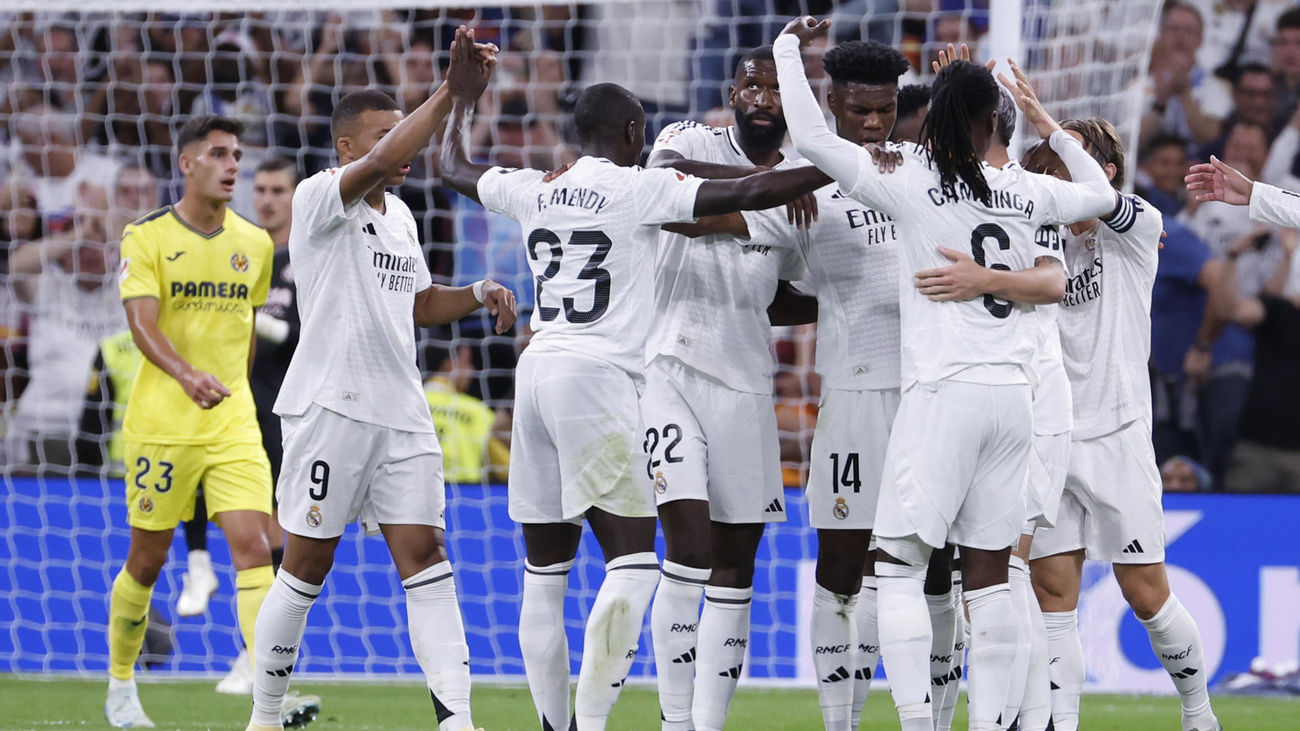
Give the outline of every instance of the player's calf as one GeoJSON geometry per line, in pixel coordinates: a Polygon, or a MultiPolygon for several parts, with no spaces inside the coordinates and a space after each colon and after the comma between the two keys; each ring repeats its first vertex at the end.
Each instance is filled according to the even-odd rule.
{"type": "Polygon", "coordinates": [[[923,590],[926,568],[931,548],[914,535],[901,538],[877,538],[877,558],[875,568],[878,582],[880,647],[890,682],[890,686],[903,731],[928,731],[933,728],[929,660],[933,637],[923,590]]]}
{"type": "Polygon", "coordinates": [[[693,728],[691,714],[696,670],[697,642],[701,613],[701,600],[712,573],[712,557],[710,536],[709,503],[703,500],[676,500],[659,505],[659,514],[665,540],[665,556],[651,612],[651,624],[660,707],[664,731],[684,731],[693,728]]]}
{"type": "MultiPolygon", "coordinates": [[[[813,663],[818,680],[818,693],[825,729],[851,729],[855,677],[863,674],[865,664],[861,658],[857,610],[864,563],[870,540],[870,532],[865,530],[840,530],[818,529],[817,581],[810,624],[810,638],[813,663]]],[[[874,673],[874,663],[866,674],[874,673]]]]}

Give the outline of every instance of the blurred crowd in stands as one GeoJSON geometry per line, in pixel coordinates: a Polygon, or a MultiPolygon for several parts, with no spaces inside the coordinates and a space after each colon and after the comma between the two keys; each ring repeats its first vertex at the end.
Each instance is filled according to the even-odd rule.
{"type": "MultiPolygon", "coordinates": [[[[650,116],[649,136],[680,118],[732,124],[725,96],[737,52],[770,42],[789,16],[805,12],[834,18],[833,42],[867,37],[902,48],[922,81],[937,50],[950,42],[979,46],[989,27],[986,0],[646,0],[433,10],[272,11],[242,14],[0,14],[0,434],[0,463],[48,473],[109,465],[107,438],[82,428],[93,365],[109,339],[126,328],[116,289],[117,238],[126,222],[179,198],[171,138],[188,115],[207,113],[237,117],[247,125],[242,171],[232,208],[271,229],[254,200],[254,175],[286,159],[299,179],[332,164],[328,117],[339,96],[365,86],[387,89],[409,112],[439,84],[453,30],[463,22],[503,49],[494,83],[480,104],[472,136],[477,155],[496,164],[551,169],[575,158],[575,134],[566,117],[576,89],[597,80],[618,82],[640,96],[650,116]],[[79,441],[92,440],[105,457],[96,462],[79,441]]],[[[1135,190],[1164,213],[1167,233],[1153,300],[1152,380],[1155,399],[1155,443],[1169,490],[1300,491],[1300,377],[1300,330],[1291,311],[1300,300],[1300,272],[1292,266],[1298,233],[1252,225],[1245,209],[1190,201],[1182,181],[1189,163],[1216,155],[1253,178],[1300,190],[1300,7],[1276,0],[1193,0],[1165,5],[1145,86],[1135,190]]],[[[529,334],[523,317],[515,333],[497,337],[479,317],[422,334],[421,368],[430,376],[430,405],[468,398],[479,412],[462,480],[498,479],[508,440],[513,365],[529,334]]],[[[521,311],[532,309],[532,287],[517,225],[439,187],[436,145],[416,160],[400,195],[415,213],[436,281],[463,285],[488,276],[516,290],[521,311]]],[[[775,382],[788,484],[802,485],[820,388],[811,366],[815,326],[773,329],[773,350],[781,366],[775,382]]],[[[807,51],[809,77],[822,81],[821,47],[807,51]]]]}

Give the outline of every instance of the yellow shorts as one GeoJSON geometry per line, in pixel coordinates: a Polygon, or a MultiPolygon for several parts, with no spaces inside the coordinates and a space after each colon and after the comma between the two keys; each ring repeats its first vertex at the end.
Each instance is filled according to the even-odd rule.
{"type": "Polygon", "coordinates": [[[168,530],[193,517],[198,486],[202,484],[209,519],[223,511],[250,510],[271,514],[273,492],[269,461],[261,442],[227,442],[211,445],[174,445],[125,442],[128,522],[130,526],[155,531],[168,530]]]}

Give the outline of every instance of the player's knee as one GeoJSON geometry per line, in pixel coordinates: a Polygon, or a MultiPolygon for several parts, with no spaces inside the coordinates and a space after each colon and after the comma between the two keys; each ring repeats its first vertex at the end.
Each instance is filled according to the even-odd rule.
{"type": "Polygon", "coordinates": [[[1139,619],[1148,619],[1156,615],[1168,599],[1170,591],[1162,563],[1137,567],[1116,567],[1116,577],[1125,599],[1139,619]]]}
{"type": "Polygon", "coordinates": [[[841,553],[819,552],[816,567],[816,578],[817,584],[828,590],[837,594],[856,594],[861,588],[862,572],[862,565],[857,556],[852,556],[841,553]]]}
{"type": "Polygon", "coordinates": [[[154,586],[166,561],[166,552],[138,548],[133,546],[126,561],[125,569],[131,578],[143,586],[154,586]]]}
{"type": "Polygon", "coordinates": [[[694,568],[707,569],[713,568],[713,555],[707,540],[679,540],[673,541],[666,541],[665,550],[665,558],[674,563],[694,568]]]}
{"type": "Polygon", "coordinates": [[[914,534],[909,536],[884,538],[877,536],[877,552],[875,566],[875,572],[878,577],[894,576],[899,577],[915,577],[923,580],[928,566],[930,556],[933,549],[914,534]]]}

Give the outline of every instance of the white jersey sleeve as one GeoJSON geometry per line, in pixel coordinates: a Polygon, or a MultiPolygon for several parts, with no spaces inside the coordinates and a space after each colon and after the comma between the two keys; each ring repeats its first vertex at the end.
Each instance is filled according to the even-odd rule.
{"type": "Polygon", "coordinates": [[[530,199],[533,194],[532,185],[542,180],[546,173],[538,170],[493,167],[481,175],[477,184],[477,191],[482,205],[489,210],[519,220],[523,214],[523,209],[534,203],[530,199]]]}
{"type": "MultiPolygon", "coordinates": [[[[300,182],[295,189],[292,202],[294,224],[307,226],[314,231],[328,231],[345,221],[354,219],[361,206],[366,204],[361,197],[346,206],[342,198],[340,186],[346,166],[325,170],[300,182]]],[[[322,244],[330,242],[330,238],[312,237],[304,242],[314,241],[322,244]]]]}
{"type": "Polygon", "coordinates": [[[1249,201],[1250,218],[1255,221],[1292,228],[1300,227],[1300,194],[1289,191],[1257,181],[1253,185],[1252,194],[1249,201]]]}
{"type": "Polygon", "coordinates": [[[704,180],[678,171],[664,168],[653,168],[640,171],[636,178],[637,191],[636,195],[637,215],[640,225],[654,225],[695,220],[694,211],[699,189],[704,180]]]}
{"type": "Polygon", "coordinates": [[[1158,247],[1163,229],[1163,217],[1159,210],[1136,196],[1120,195],[1113,214],[1102,219],[1102,223],[1119,235],[1115,240],[1120,247],[1130,247],[1140,254],[1145,254],[1158,247]]]}
{"type": "Polygon", "coordinates": [[[653,145],[652,153],[662,151],[672,151],[687,159],[698,159],[701,147],[710,143],[715,136],[716,129],[688,119],[670,125],[660,132],[653,145]]]}
{"type": "Polygon", "coordinates": [[[1065,164],[1074,182],[1064,181],[1049,175],[1030,174],[1030,180],[1035,182],[1041,204],[1047,207],[1038,215],[1049,224],[1069,224],[1109,215],[1116,207],[1116,194],[1099,165],[1074,138],[1062,130],[1056,130],[1049,139],[1049,144],[1065,164]]]}

